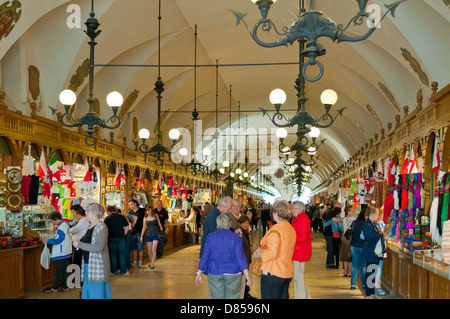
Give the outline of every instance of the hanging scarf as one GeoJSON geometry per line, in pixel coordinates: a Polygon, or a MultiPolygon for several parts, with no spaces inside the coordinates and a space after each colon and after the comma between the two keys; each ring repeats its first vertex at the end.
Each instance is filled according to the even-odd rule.
{"type": "Polygon", "coordinates": [[[408,209],[412,210],[414,206],[414,175],[412,174],[408,174],[408,182],[406,186],[407,186],[408,201],[407,206],[408,209]]]}
{"type": "Polygon", "coordinates": [[[404,174],[402,175],[401,176],[402,180],[401,185],[401,201],[400,208],[403,210],[408,208],[408,192],[409,176],[408,174],[404,174]]]}
{"type": "Polygon", "coordinates": [[[414,176],[414,202],[413,209],[417,210],[418,209],[422,207],[421,198],[422,177],[422,173],[415,173],[414,176]]]}
{"type": "Polygon", "coordinates": [[[444,223],[445,222],[448,220],[449,198],[450,196],[450,178],[448,178],[448,173],[446,173],[447,177],[445,185],[442,187],[444,188],[443,195],[443,201],[441,215],[441,235],[444,223]]]}
{"type": "Polygon", "coordinates": [[[394,191],[395,175],[391,174],[390,174],[389,178],[389,182],[387,190],[387,195],[384,204],[384,213],[383,220],[386,224],[386,221],[394,211],[394,191]]]}
{"type": "Polygon", "coordinates": [[[433,199],[430,208],[430,232],[431,238],[433,243],[437,243],[439,244],[441,240],[441,236],[437,227],[437,221],[439,202],[439,198],[440,186],[441,185],[437,186],[435,190],[433,199]]]}
{"type": "Polygon", "coordinates": [[[439,202],[437,218],[437,227],[439,231],[439,234],[442,235],[442,214],[443,206],[444,194],[445,186],[447,182],[448,175],[446,172],[442,178],[442,179],[439,190],[439,202]]]}
{"type": "Polygon", "coordinates": [[[394,193],[393,197],[394,201],[394,209],[398,210],[400,209],[400,205],[399,194],[401,193],[399,188],[400,186],[399,181],[400,183],[400,175],[396,175],[395,177],[395,181],[393,189],[394,189],[394,193]]]}

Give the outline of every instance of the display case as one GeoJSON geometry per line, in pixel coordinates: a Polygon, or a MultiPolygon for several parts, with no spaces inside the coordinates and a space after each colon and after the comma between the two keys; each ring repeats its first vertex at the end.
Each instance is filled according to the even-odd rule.
{"type": "Polygon", "coordinates": [[[37,231],[41,236],[41,238],[47,236],[52,236],[53,232],[53,226],[48,216],[51,212],[55,210],[52,206],[48,205],[38,206],[40,205],[31,205],[27,206],[24,206],[22,212],[23,214],[24,224],[27,229],[37,231]]]}
{"type": "Polygon", "coordinates": [[[413,254],[413,263],[417,265],[422,267],[427,270],[443,277],[450,280],[450,265],[444,261],[442,251],[441,249],[430,249],[428,250],[415,251],[413,254]]]}

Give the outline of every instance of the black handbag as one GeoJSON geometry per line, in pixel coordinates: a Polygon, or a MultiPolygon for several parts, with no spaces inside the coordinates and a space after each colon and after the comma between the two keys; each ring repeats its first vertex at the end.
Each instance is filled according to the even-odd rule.
{"type": "Polygon", "coordinates": [[[353,227],[355,223],[355,221],[353,221],[350,227],[345,231],[344,236],[348,242],[349,241],[350,241],[352,237],[353,229],[353,227]]]}

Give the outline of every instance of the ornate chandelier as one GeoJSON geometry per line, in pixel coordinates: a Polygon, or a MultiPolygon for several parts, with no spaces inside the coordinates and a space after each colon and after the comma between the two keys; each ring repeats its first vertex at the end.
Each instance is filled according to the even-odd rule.
{"type": "Polygon", "coordinates": [[[395,19],[395,11],[399,5],[408,0],[400,0],[385,6],[388,9],[378,22],[375,18],[365,11],[369,0],[357,0],[359,8],[359,12],[348,22],[346,26],[342,24],[336,25],[332,20],[316,9],[315,0],[310,0],[309,9],[306,11],[304,7],[304,0],[300,0],[301,2],[298,18],[294,21],[290,27],[284,27],[283,32],[279,32],[274,24],[267,16],[271,5],[276,3],[277,0],[250,0],[257,5],[261,13],[262,18],[256,23],[251,31],[244,20],[245,14],[232,11],[235,15],[237,19],[236,25],[243,21],[254,41],[258,44],[264,47],[274,47],[291,44],[291,45],[297,40],[303,39],[307,40],[306,47],[302,50],[301,54],[309,58],[309,61],[303,66],[302,71],[303,75],[308,81],[313,82],[319,80],[322,76],[324,71],[323,66],[316,58],[326,54],[326,49],[319,43],[318,39],[322,37],[327,37],[334,41],[341,42],[359,42],[364,40],[371,36],[389,12],[395,19]],[[366,33],[360,36],[352,36],[345,33],[351,25],[356,26],[360,26],[366,21],[368,21],[369,29],[366,33]],[[281,38],[274,42],[264,42],[258,36],[258,29],[266,32],[275,31],[281,38]],[[306,67],[316,65],[319,67],[319,74],[315,77],[310,78],[306,74],[306,67]]]}

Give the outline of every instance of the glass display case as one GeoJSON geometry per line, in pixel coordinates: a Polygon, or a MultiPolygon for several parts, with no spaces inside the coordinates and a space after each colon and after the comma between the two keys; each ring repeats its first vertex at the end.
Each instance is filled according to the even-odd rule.
{"type": "Polygon", "coordinates": [[[27,206],[23,206],[22,212],[23,214],[24,225],[27,229],[37,231],[41,236],[52,236],[53,232],[53,226],[48,216],[51,212],[55,210],[52,206],[48,205],[31,205],[27,206]]]}
{"type": "Polygon", "coordinates": [[[444,261],[443,254],[441,249],[431,249],[427,250],[415,251],[413,254],[413,260],[414,264],[422,267],[427,270],[439,275],[445,278],[450,280],[450,265],[444,261]]]}

